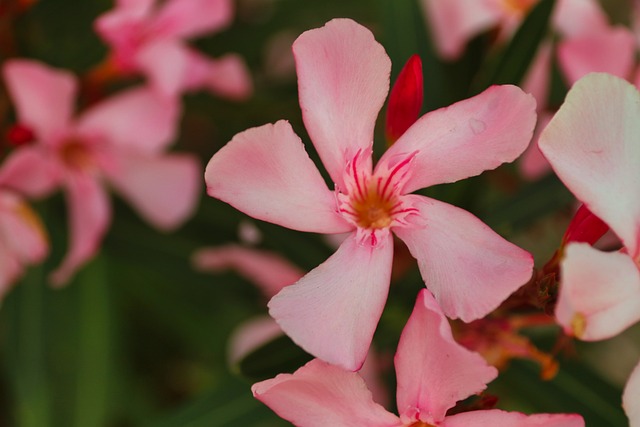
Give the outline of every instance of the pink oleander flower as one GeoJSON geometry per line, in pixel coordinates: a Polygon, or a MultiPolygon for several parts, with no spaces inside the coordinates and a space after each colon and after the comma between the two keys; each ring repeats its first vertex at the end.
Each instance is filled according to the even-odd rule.
{"type": "Polygon", "coordinates": [[[12,189],[30,196],[44,196],[60,186],[64,189],[68,206],[70,238],[68,252],[60,267],[52,276],[52,282],[59,285],[68,281],[75,271],[96,253],[110,222],[111,212],[105,185],[107,183],[125,198],[153,225],[164,230],[172,229],[188,218],[194,210],[199,194],[198,176],[200,167],[196,157],[184,154],[165,154],[165,149],[175,136],[180,106],[172,100],[164,98],[146,88],[133,89],[114,96],[91,108],[76,118],[72,118],[73,104],[77,89],[77,81],[70,73],[54,69],[34,61],[12,60],[4,63],[3,74],[9,94],[14,103],[19,124],[29,129],[35,137],[36,142],[16,148],[5,161],[4,172],[12,189]]]}
{"type": "MultiPolygon", "coordinates": [[[[435,46],[442,57],[448,60],[454,60],[461,56],[468,41],[483,32],[496,27],[499,31],[498,39],[503,40],[511,36],[531,9],[537,4],[539,0],[421,0],[433,37],[435,46]]],[[[553,26],[565,37],[570,37],[590,31],[595,31],[608,25],[606,17],[596,0],[559,0],[556,4],[552,19],[553,26]]]]}
{"type": "Polygon", "coordinates": [[[185,44],[187,39],[222,30],[232,22],[233,5],[231,0],[170,0],[163,2],[152,0],[117,0],[116,8],[99,17],[95,23],[96,31],[112,49],[112,61],[118,71],[125,74],[141,73],[148,77],[152,86],[163,94],[174,96],[184,91],[206,89],[216,94],[233,99],[243,99],[250,95],[252,86],[248,70],[238,55],[228,54],[216,60],[208,58],[185,44]]]}
{"type": "MultiPolygon", "coordinates": [[[[620,252],[603,252],[591,247],[590,243],[567,243],[561,265],[561,285],[555,314],[566,333],[588,341],[602,340],[616,335],[640,319],[640,207],[638,169],[640,165],[640,94],[634,86],[622,79],[606,74],[589,74],[574,85],[560,109],[541,136],[539,146],[558,176],[580,201],[621,239],[624,246],[620,252]]],[[[624,402],[633,427],[640,426],[640,407],[638,397],[640,390],[640,370],[636,369],[626,388],[624,402]]]]}
{"type": "Polygon", "coordinates": [[[11,285],[23,275],[26,266],[32,265],[42,262],[47,255],[49,250],[48,239],[44,228],[39,218],[21,196],[6,188],[10,177],[6,176],[4,167],[0,172],[0,300],[6,295],[11,285]]]}
{"type": "Polygon", "coordinates": [[[446,318],[428,290],[421,290],[413,311],[402,333],[395,358],[397,385],[397,405],[400,416],[390,413],[373,401],[370,392],[359,375],[317,359],[313,360],[292,374],[281,374],[274,378],[252,385],[253,395],[268,406],[281,417],[300,427],[319,427],[323,426],[342,427],[360,426],[381,427],[468,427],[472,426],[519,427],[584,427],[584,420],[577,414],[539,414],[528,416],[524,414],[499,410],[479,410],[447,415],[447,411],[455,406],[456,402],[483,391],[488,383],[497,376],[497,370],[486,363],[479,354],[469,351],[455,342],[446,318]]]}
{"type": "Polygon", "coordinates": [[[530,254],[509,243],[468,212],[427,197],[409,193],[434,184],[454,182],[515,159],[527,147],[535,122],[535,101],[515,86],[494,86],[478,96],[424,115],[392,145],[373,168],[372,149],[375,120],[389,89],[390,61],[382,46],[375,41],[370,31],[349,19],[336,19],[317,29],[303,33],[294,44],[300,102],[307,131],[334,185],[330,190],[288,122],[283,120],[239,133],[209,161],[205,174],[208,194],[230,204],[253,217],[297,230],[327,234],[350,233],[333,256],[293,285],[286,287],[269,302],[270,313],[297,344],[317,357],[355,371],[362,365],[387,296],[393,256],[393,232],[408,245],[426,282],[447,315],[469,321],[484,316],[530,278],[533,266],[530,254]]]}

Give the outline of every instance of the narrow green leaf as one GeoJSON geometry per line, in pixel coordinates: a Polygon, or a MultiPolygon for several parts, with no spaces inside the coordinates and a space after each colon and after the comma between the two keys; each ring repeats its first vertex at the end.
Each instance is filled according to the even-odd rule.
{"type": "Polygon", "coordinates": [[[474,91],[477,93],[494,84],[520,84],[528,69],[541,41],[547,34],[550,17],[555,4],[555,0],[541,0],[531,11],[493,66],[488,63],[486,72],[479,79],[474,91]]]}
{"type": "Polygon", "coordinates": [[[12,391],[15,404],[15,427],[48,427],[52,426],[50,384],[49,373],[46,366],[45,335],[45,321],[44,317],[45,303],[44,275],[41,266],[29,270],[7,300],[3,309],[7,309],[10,322],[5,349],[7,369],[10,378],[12,391]]]}
{"type": "Polygon", "coordinates": [[[110,385],[111,358],[110,337],[110,317],[108,284],[106,262],[104,256],[100,255],[87,265],[81,272],[74,285],[78,287],[79,296],[78,301],[78,348],[75,409],[75,427],[100,427],[105,425],[108,413],[108,393],[110,385]]]}

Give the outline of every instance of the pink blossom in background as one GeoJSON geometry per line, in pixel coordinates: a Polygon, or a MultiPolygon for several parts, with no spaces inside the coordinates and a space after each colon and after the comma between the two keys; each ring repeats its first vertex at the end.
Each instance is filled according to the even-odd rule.
{"type": "Polygon", "coordinates": [[[4,63],[3,74],[9,94],[15,106],[19,124],[31,130],[36,142],[16,148],[9,156],[4,167],[9,187],[19,192],[35,197],[43,196],[60,187],[64,189],[69,213],[70,241],[67,254],[62,264],[51,277],[53,282],[59,285],[68,281],[77,269],[97,252],[111,218],[111,210],[105,186],[107,183],[133,205],[144,218],[160,229],[167,230],[177,227],[193,213],[199,196],[199,162],[194,156],[183,154],[166,154],[165,149],[174,138],[179,117],[179,105],[146,88],[139,88],[120,93],[89,109],[76,119],[72,118],[73,105],[77,89],[77,81],[70,73],[54,69],[35,61],[11,60],[4,63]]]}
{"type": "Polygon", "coordinates": [[[532,256],[497,235],[473,215],[459,208],[410,192],[435,184],[454,182],[514,160],[528,145],[535,122],[535,101],[515,86],[494,86],[478,96],[424,115],[399,138],[372,169],[372,150],[374,123],[389,89],[390,61],[381,45],[376,42],[369,30],[348,19],[335,19],[319,29],[304,32],[294,43],[300,102],[307,131],[336,189],[330,190],[287,121],[252,128],[237,135],[211,159],[204,174],[209,194],[254,217],[293,229],[326,234],[351,233],[333,256],[293,285],[282,290],[269,303],[270,313],[297,344],[317,357],[351,370],[357,370],[364,360],[387,297],[393,254],[392,231],[405,242],[418,263],[423,277],[447,315],[469,321],[486,315],[529,279],[532,271],[532,256]]]}
{"type": "Polygon", "coordinates": [[[149,79],[152,86],[162,94],[174,96],[186,91],[206,89],[216,94],[233,99],[245,99],[252,91],[252,85],[248,69],[241,58],[233,53],[217,59],[208,58],[186,44],[186,40],[222,30],[231,24],[233,13],[233,2],[229,0],[170,0],[163,2],[152,0],[118,0],[115,8],[99,17],[95,23],[96,31],[111,48],[112,61],[119,72],[125,74],[143,74],[149,79]]]}
{"type": "Polygon", "coordinates": [[[0,170],[0,300],[5,296],[11,285],[23,275],[26,266],[42,262],[47,255],[49,250],[48,238],[40,219],[24,200],[17,194],[4,188],[5,177],[0,170]]]}
{"type": "Polygon", "coordinates": [[[493,409],[464,412],[447,416],[447,411],[455,406],[457,402],[484,390],[487,384],[497,376],[497,370],[486,363],[479,354],[469,351],[454,341],[449,324],[432,295],[426,290],[421,290],[413,311],[402,333],[395,358],[396,375],[398,385],[396,398],[400,416],[389,413],[381,406],[374,402],[369,391],[359,375],[316,359],[297,370],[294,374],[281,374],[274,378],[255,384],[252,388],[254,396],[268,406],[281,417],[300,427],[319,427],[329,425],[335,427],[363,426],[382,427],[458,427],[481,426],[510,427],[584,427],[584,422],[579,415],[567,414],[539,414],[528,416],[524,414],[493,409]]]}
{"type": "MultiPolygon", "coordinates": [[[[541,136],[539,146],[558,176],[580,201],[621,239],[624,248],[617,252],[603,252],[591,247],[589,243],[567,243],[561,266],[561,286],[555,315],[567,334],[589,341],[602,340],[616,335],[640,319],[640,197],[640,180],[637,175],[640,164],[640,93],[633,85],[615,76],[597,73],[588,75],[576,83],[570,91],[563,105],[541,136]]],[[[628,390],[625,394],[625,409],[632,419],[632,427],[640,426],[639,408],[637,394],[630,400],[628,390]]],[[[637,391],[637,371],[626,389],[637,391]]]]}

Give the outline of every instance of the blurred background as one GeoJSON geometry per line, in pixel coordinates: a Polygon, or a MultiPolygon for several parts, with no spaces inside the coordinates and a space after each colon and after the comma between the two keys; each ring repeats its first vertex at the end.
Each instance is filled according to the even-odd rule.
{"type": "MultiPolygon", "coordinates": [[[[236,243],[277,253],[306,273],[334,252],[332,245],[320,237],[252,220],[224,203],[206,196],[202,179],[202,195],[196,214],[176,232],[162,233],[149,226],[114,194],[114,219],[98,255],[64,288],[54,289],[47,284],[47,275],[58,265],[67,248],[67,214],[62,194],[32,202],[49,234],[51,252],[45,263],[31,268],[7,294],[0,307],[0,427],[135,427],[288,426],[250,394],[251,383],[293,370],[311,358],[283,336],[269,342],[239,360],[229,361],[229,341],[239,326],[255,316],[265,315],[267,299],[250,279],[231,270],[213,273],[193,268],[192,256],[198,249],[236,243]]],[[[411,55],[418,54],[423,62],[425,96],[423,113],[476,94],[494,82],[521,84],[543,37],[557,40],[548,24],[553,1],[543,0],[533,18],[524,20],[525,30],[497,44],[495,30],[483,31],[471,39],[461,57],[446,61],[437,54],[423,8],[414,0],[334,0],[312,1],[280,0],[237,0],[233,24],[222,32],[192,40],[191,45],[213,57],[235,51],[248,63],[255,93],[245,101],[230,101],[205,93],[192,93],[181,98],[184,108],[175,150],[197,154],[203,165],[240,130],[287,118],[307,145],[307,151],[317,160],[302,123],[290,45],[303,30],[319,27],[334,17],[349,17],[370,28],[385,47],[393,63],[392,82],[411,55]]],[[[511,360],[487,392],[498,397],[499,408],[527,412],[579,412],[591,427],[627,426],[619,400],[626,378],[640,356],[640,329],[636,327],[609,341],[591,344],[569,343],[556,353],[560,371],[552,380],[542,381],[540,365],[530,360],[511,360]]],[[[551,173],[532,180],[524,179],[517,165],[507,165],[472,179],[427,189],[423,193],[469,210],[509,240],[534,253],[537,266],[543,265],[556,249],[576,204],[572,196],[551,173]]],[[[31,58],[84,75],[103,60],[108,49],[92,29],[94,19],[114,6],[111,0],[0,0],[0,62],[12,57],[31,58]]],[[[400,333],[423,283],[409,256],[401,272],[393,279],[390,295],[374,340],[379,356],[379,377],[392,402],[395,388],[391,362],[400,333]]],[[[543,352],[554,353],[559,333],[557,326],[529,328],[524,332],[543,352]]],[[[632,25],[631,1],[609,0],[601,2],[612,24],[632,25]]],[[[569,85],[553,60],[548,108],[558,108],[569,85]]],[[[0,90],[0,128],[5,132],[16,119],[7,91],[0,90]]],[[[377,129],[377,153],[384,149],[384,117],[381,113],[377,129]]],[[[109,93],[137,83],[139,79],[110,84],[109,93]]],[[[12,150],[4,140],[2,156],[12,150]]]]}

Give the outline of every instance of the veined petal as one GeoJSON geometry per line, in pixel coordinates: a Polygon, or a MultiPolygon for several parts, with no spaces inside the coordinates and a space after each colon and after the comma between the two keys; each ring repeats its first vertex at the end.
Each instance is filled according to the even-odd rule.
{"type": "Polygon", "coordinates": [[[416,417],[428,423],[440,423],[444,418],[447,410],[455,406],[456,402],[464,399],[485,389],[487,383],[496,378],[498,373],[496,369],[488,364],[479,354],[470,351],[455,342],[448,322],[434,298],[428,290],[423,289],[418,296],[414,309],[402,333],[395,358],[395,364],[398,384],[397,399],[400,414],[409,417],[416,417]]]}
{"type": "Polygon", "coordinates": [[[457,414],[447,418],[441,425],[441,427],[483,427],[487,426],[496,427],[585,427],[584,419],[580,415],[574,414],[541,414],[527,415],[516,412],[509,412],[497,410],[488,410],[474,411],[457,414]]]}
{"type": "Polygon", "coordinates": [[[315,358],[292,374],[281,374],[274,378],[253,385],[252,390],[254,396],[268,406],[281,417],[300,427],[354,427],[358,426],[379,427],[398,427],[403,426],[398,417],[388,412],[384,408],[373,401],[371,393],[360,376],[356,373],[347,371],[319,360],[315,358]]]}
{"type": "Polygon", "coordinates": [[[164,230],[169,230],[177,227],[187,220],[193,213],[197,206],[201,189],[201,166],[198,159],[194,156],[186,154],[142,155],[131,152],[126,152],[119,155],[117,168],[113,171],[109,171],[109,181],[123,197],[127,199],[140,214],[155,226],[164,230]]]}
{"type": "Polygon", "coordinates": [[[73,112],[75,98],[77,90],[77,81],[71,73],[53,68],[36,61],[26,60],[8,60],[3,67],[3,74],[7,89],[15,106],[19,122],[32,130],[38,139],[47,143],[66,130],[73,112]]]}
{"type": "Polygon", "coordinates": [[[328,189],[319,172],[305,151],[301,140],[286,121],[279,122],[247,130],[238,134],[211,158],[205,172],[205,178],[208,194],[230,204],[239,210],[255,218],[298,230],[322,233],[337,233],[349,231],[354,228],[339,215],[334,193],[328,189]]]}
{"type": "Polygon", "coordinates": [[[613,337],[640,319],[640,273],[633,261],[627,254],[601,252],[584,243],[572,243],[567,245],[564,259],[561,265],[561,287],[555,314],[558,321],[568,333],[587,341],[599,340],[613,337]]]}
{"type": "Polygon", "coordinates": [[[30,197],[44,197],[52,191],[60,184],[61,176],[60,171],[51,157],[41,146],[23,146],[13,151],[4,161],[0,171],[0,187],[13,190],[30,197]]]}
{"type": "Polygon", "coordinates": [[[80,133],[104,140],[109,145],[114,145],[128,150],[132,149],[150,153],[160,151],[173,141],[176,135],[180,111],[180,106],[175,100],[162,97],[149,88],[144,87],[126,91],[112,97],[93,107],[80,117],[78,121],[78,129],[80,133]]]}
{"type": "Polygon", "coordinates": [[[558,58],[559,64],[570,86],[590,72],[605,72],[625,79],[630,78],[635,62],[635,50],[636,42],[633,33],[624,27],[616,27],[594,34],[563,40],[558,44],[558,58]]]}
{"type": "Polygon", "coordinates": [[[610,75],[594,73],[587,76],[576,83],[569,92],[564,103],[540,136],[539,147],[552,166],[556,173],[573,194],[609,226],[621,239],[633,257],[637,256],[638,250],[640,207],[640,177],[637,172],[640,161],[640,120],[640,95],[635,87],[622,79],[610,75]]]}
{"type": "Polygon", "coordinates": [[[421,196],[409,195],[412,206],[420,210],[420,216],[427,226],[420,228],[394,228],[394,232],[406,243],[412,255],[417,259],[420,270],[427,287],[434,294],[444,313],[451,318],[459,318],[467,322],[483,317],[496,308],[511,294],[530,279],[533,267],[533,260],[530,254],[507,241],[470,213],[454,206],[421,196]]]}
{"type": "Polygon", "coordinates": [[[227,245],[225,246],[199,249],[193,256],[193,263],[199,270],[217,272],[227,269],[234,269],[241,275],[257,285],[269,299],[276,294],[285,286],[295,283],[304,275],[303,271],[284,258],[275,253],[236,245],[227,245]]]}
{"type": "Polygon", "coordinates": [[[343,175],[347,162],[360,150],[366,150],[373,143],[373,131],[377,116],[383,104],[389,88],[390,61],[383,47],[377,42],[369,30],[349,19],[334,19],[321,28],[307,31],[298,37],[293,46],[297,72],[300,103],[305,125],[311,139],[334,183],[343,188],[343,175]]]}
{"type": "Polygon", "coordinates": [[[286,287],[269,302],[270,314],[296,343],[311,354],[323,360],[353,371],[360,369],[368,351],[376,327],[385,304],[389,288],[393,250],[392,238],[390,234],[376,246],[360,245],[354,232],[328,260],[310,272],[295,284],[286,287]]]}
{"type": "Polygon", "coordinates": [[[220,30],[224,27],[231,24],[233,9],[233,4],[231,0],[168,0],[158,12],[153,23],[153,27],[159,37],[166,37],[185,38],[196,37],[220,30]]]}
{"type": "Polygon", "coordinates": [[[443,58],[453,60],[461,56],[469,40],[481,32],[499,24],[501,17],[498,9],[488,6],[486,2],[475,0],[420,0],[431,28],[435,46],[443,58]]]}
{"type": "Polygon", "coordinates": [[[111,217],[111,210],[107,194],[95,177],[80,173],[68,177],[66,192],[69,220],[69,249],[60,267],[51,274],[50,280],[56,287],[67,283],[79,267],[93,257],[98,250],[103,237],[108,227],[111,217]]]}
{"type": "Polygon", "coordinates": [[[640,396],[640,363],[634,369],[629,378],[625,387],[623,395],[623,407],[629,419],[629,427],[640,427],[640,401],[637,396],[640,396]]]}
{"type": "Polygon", "coordinates": [[[525,150],[532,136],[536,120],[535,101],[531,95],[526,94],[518,87],[507,85],[503,86],[493,86],[477,96],[425,114],[412,126],[403,135],[382,157],[379,165],[403,153],[408,154],[417,151],[412,168],[403,192],[407,193],[436,184],[455,182],[461,179],[477,175],[486,170],[494,169],[503,163],[513,161],[525,150]]]}

